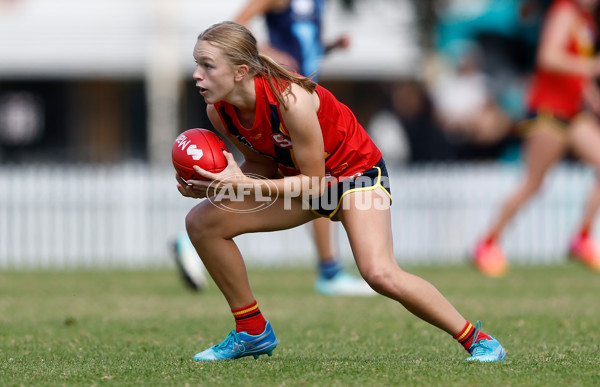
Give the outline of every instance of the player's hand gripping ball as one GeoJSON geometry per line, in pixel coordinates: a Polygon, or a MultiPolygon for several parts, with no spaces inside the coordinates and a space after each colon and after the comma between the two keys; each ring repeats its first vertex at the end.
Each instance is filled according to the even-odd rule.
{"type": "Polygon", "coordinates": [[[227,161],[222,151],[229,151],[223,140],[210,130],[198,128],[194,128],[181,133],[176,139],[172,148],[172,161],[175,168],[180,177],[185,180],[208,180],[199,175],[192,167],[196,165],[205,170],[215,173],[223,171],[227,165],[227,161]]]}

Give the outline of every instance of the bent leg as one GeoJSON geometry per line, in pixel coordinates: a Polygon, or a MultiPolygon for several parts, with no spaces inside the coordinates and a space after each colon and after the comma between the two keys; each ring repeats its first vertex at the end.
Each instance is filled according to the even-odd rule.
{"type": "Polygon", "coordinates": [[[227,203],[227,210],[214,205],[208,200],[204,200],[192,209],[186,218],[186,227],[188,234],[207,270],[223,294],[232,309],[243,307],[253,302],[254,298],[251,291],[243,258],[237,246],[232,238],[245,233],[282,230],[294,227],[316,218],[311,212],[302,208],[300,200],[291,200],[291,208],[284,208],[284,199],[278,199],[270,206],[259,211],[247,211],[258,207],[251,198],[244,201],[227,203]]]}
{"type": "Polygon", "coordinates": [[[526,201],[530,198],[538,191],[542,184],[548,170],[554,164],[562,157],[567,147],[567,142],[552,130],[537,130],[532,132],[525,145],[526,169],[525,176],[519,185],[502,205],[498,218],[491,228],[488,235],[494,238],[498,238],[506,226],[526,201]]]}
{"type": "Polygon", "coordinates": [[[345,197],[339,215],[348,235],[351,247],[359,270],[363,277],[375,291],[399,302],[415,315],[452,335],[458,334],[465,325],[466,321],[442,294],[430,283],[419,277],[403,271],[398,265],[394,258],[392,237],[391,218],[389,207],[389,197],[379,188],[375,190],[353,192],[345,197]],[[365,203],[374,203],[368,209],[365,203]]]}
{"type": "Polygon", "coordinates": [[[592,226],[596,215],[600,206],[600,125],[596,120],[591,117],[587,117],[574,124],[573,128],[570,134],[570,141],[576,155],[584,162],[592,166],[596,172],[596,182],[589,195],[583,216],[581,227],[589,230],[592,226]]]}

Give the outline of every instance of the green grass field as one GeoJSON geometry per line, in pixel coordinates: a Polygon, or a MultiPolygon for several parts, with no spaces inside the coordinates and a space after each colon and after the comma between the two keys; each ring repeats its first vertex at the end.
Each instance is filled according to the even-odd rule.
{"type": "Polygon", "coordinates": [[[213,284],[203,293],[188,292],[174,271],[116,272],[0,272],[0,386],[82,385],[263,386],[557,386],[600,385],[600,274],[590,272],[574,263],[562,266],[514,268],[507,278],[496,280],[483,278],[468,267],[407,268],[436,285],[467,318],[474,321],[481,318],[485,330],[500,339],[508,352],[507,362],[486,364],[464,362],[466,353],[449,335],[417,319],[396,303],[384,298],[329,298],[313,292],[313,271],[309,269],[251,269],[250,275],[261,310],[272,323],[280,342],[272,357],[248,358],[228,362],[197,363],[190,360],[195,353],[221,341],[233,326],[233,319],[224,299],[213,284]]]}

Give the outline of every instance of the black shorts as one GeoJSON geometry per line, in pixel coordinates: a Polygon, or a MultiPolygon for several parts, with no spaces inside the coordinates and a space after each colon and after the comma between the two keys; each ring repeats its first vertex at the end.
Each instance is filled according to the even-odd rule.
{"type": "Polygon", "coordinates": [[[585,110],[570,117],[566,116],[562,116],[542,111],[528,111],[524,120],[517,125],[517,132],[521,135],[526,137],[532,133],[536,127],[534,124],[540,122],[545,122],[551,124],[549,127],[551,128],[561,136],[566,136],[572,122],[583,115],[591,114],[585,110]]]}
{"type": "Polygon", "coordinates": [[[318,198],[309,200],[303,202],[310,207],[310,210],[318,216],[331,218],[335,216],[340,208],[343,197],[352,192],[363,190],[373,190],[379,187],[383,188],[389,197],[391,203],[391,191],[388,173],[383,157],[375,166],[359,174],[344,179],[340,181],[334,181],[327,187],[324,194],[318,198]]]}

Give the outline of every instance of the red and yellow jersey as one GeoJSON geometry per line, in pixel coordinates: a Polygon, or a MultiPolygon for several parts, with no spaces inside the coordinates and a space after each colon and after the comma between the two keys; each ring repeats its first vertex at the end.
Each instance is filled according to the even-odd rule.
{"type": "MultiPolygon", "coordinates": [[[[588,79],[582,75],[554,72],[538,67],[535,72],[529,95],[528,107],[530,111],[545,113],[565,119],[569,119],[581,111],[583,99],[583,90],[588,79]]],[[[576,23],[572,27],[566,49],[568,53],[582,57],[592,57],[594,53],[594,44],[597,33],[593,16],[573,0],[555,0],[548,10],[548,15],[554,12],[560,12],[565,7],[571,7],[575,9],[578,15],[576,23]]]]}
{"type": "MultiPolygon", "coordinates": [[[[323,137],[326,175],[345,178],[372,168],[383,156],[349,108],[337,100],[332,93],[317,84],[316,91],[320,99],[320,107],[317,114],[323,137]]],[[[278,163],[280,169],[284,175],[296,175],[300,173],[295,161],[293,144],[281,116],[280,105],[274,93],[270,88],[267,80],[256,75],[255,80],[256,102],[256,109],[253,128],[245,128],[239,121],[234,106],[222,101],[215,104],[217,110],[228,131],[242,143],[260,154],[270,157],[278,163]]]]}

